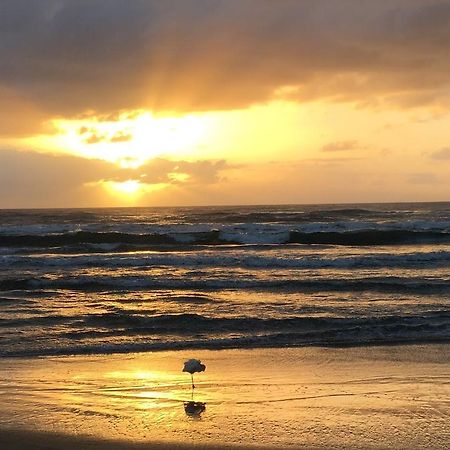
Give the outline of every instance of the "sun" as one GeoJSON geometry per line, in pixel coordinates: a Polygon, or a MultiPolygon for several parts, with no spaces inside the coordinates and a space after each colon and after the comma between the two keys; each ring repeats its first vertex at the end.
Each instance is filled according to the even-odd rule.
{"type": "Polygon", "coordinates": [[[131,196],[139,192],[139,191],[142,187],[140,182],[137,180],[126,180],[128,181],[120,182],[109,182],[109,185],[111,189],[120,193],[131,196]]]}
{"type": "MultiPolygon", "coordinates": [[[[114,163],[124,168],[137,168],[149,160],[158,157],[176,158],[191,157],[207,138],[209,133],[208,118],[201,115],[189,115],[174,117],[158,117],[147,111],[139,111],[121,113],[116,117],[105,117],[93,115],[78,119],[56,119],[52,121],[52,126],[58,131],[53,135],[34,138],[33,145],[43,148],[52,148],[92,159],[100,159],[114,163]]],[[[132,190],[131,185],[127,185],[126,189],[132,190]]]]}
{"type": "Polygon", "coordinates": [[[150,184],[144,183],[139,180],[130,179],[122,182],[110,181],[101,181],[97,183],[103,187],[109,194],[116,198],[118,197],[122,200],[129,204],[136,202],[143,196],[146,194],[161,190],[167,187],[167,183],[160,183],[150,184]]]}

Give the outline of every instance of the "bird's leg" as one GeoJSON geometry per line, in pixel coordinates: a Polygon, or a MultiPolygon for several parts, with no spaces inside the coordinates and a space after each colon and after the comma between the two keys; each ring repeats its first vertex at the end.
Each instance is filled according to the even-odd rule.
{"type": "Polygon", "coordinates": [[[191,374],[192,388],[193,390],[195,387],[193,379],[193,374],[191,374]]]}

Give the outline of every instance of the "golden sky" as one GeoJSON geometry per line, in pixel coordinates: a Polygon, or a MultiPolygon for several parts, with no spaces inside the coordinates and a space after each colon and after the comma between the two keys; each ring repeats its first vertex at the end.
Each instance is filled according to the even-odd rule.
{"type": "Polygon", "coordinates": [[[121,206],[428,201],[450,200],[450,1],[432,0],[255,0],[8,0],[0,2],[0,207],[56,207],[121,206]]]}

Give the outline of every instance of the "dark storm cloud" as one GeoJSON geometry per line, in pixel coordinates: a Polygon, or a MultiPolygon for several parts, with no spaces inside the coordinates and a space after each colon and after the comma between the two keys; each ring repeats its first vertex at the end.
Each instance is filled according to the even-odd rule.
{"type": "MultiPolygon", "coordinates": [[[[122,109],[143,107],[159,110],[193,111],[241,108],[253,103],[266,101],[278,96],[300,101],[323,99],[373,104],[380,102],[406,107],[421,105],[445,105],[449,103],[450,37],[450,1],[428,0],[394,0],[387,2],[368,0],[77,0],[2,0],[0,4],[0,98],[7,93],[33,105],[38,114],[74,115],[89,110],[110,114],[122,109]]],[[[0,117],[5,107],[0,100],[0,117]]]]}

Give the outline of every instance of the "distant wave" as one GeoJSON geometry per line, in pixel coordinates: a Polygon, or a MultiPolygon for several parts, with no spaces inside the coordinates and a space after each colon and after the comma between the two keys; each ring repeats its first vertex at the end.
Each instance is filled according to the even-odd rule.
{"type": "Polygon", "coordinates": [[[343,278],[296,278],[287,276],[280,278],[265,278],[259,279],[251,274],[237,278],[226,276],[208,277],[206,271],[192,276],[177,277],[167,274],[163,276],[141,275],[121,275],[115,276],[105,275],[91,276],[83,275],[54,278],[41,277],[25,278],[7,278],[0,281],[0,291],[48,289],[67,289],[77,291],[99,291],[111,289],[116,290],[140,290],[157,289],[202,290],[201,291],[227,289],[234,290],[239,289],[244,290],[302,292],[360,292],[364,291],[406,293],[450,293],[450,279],[444,278],[437,279],[426,277],[379,276],[355,278],[351,279],[343,278]]]}
{"type": "Polygon", "coordinates": [[[0,235],[0,246],[5,247],[14,246],[29,247],[33,246],[44,247],[56,247],[60,246],[87,243],[109,244],[114,243],[145,244],[175,244],[175,240],[166,235],[150,234],[134,234],[114,232],[92,232],[81,231],[56,234],[51,234],[15,235],[0,235]]]}
{"type": "Polygon", "coordinates": [[[51,234],[41,234],[15,235],[0,234],[0,247],[34,247],[47,248],[86,244],[114,244],[120,251],[120,245],[132,244],[138,246],[150,247],[155,246],[171,246],[182,247],[188,245],[214,245],[237,244],[317,244],[358,246],[395,245],[425,243],[450,243],[450,231],[445,230],[441,231],[424,230],[420,231],[399,229],[376,229],[372,230],[303,232],[294,230],[288,231],[255,231],[253,234],[247,230],[230,232],[215,230],[204,232],[193,232],[162,234],[140,234],[116,232],[91,232],[85,231],[51,234]]]}
{"type": "Polygon", "coordinates": [[[326,244],[339,245],[360,246],[383,245],[393,245],[408,244],[450,242],[450,232],[446,231],[423,231],[401,230],[369,230],[365,231],[324,232],[306,233],[291,231],[288,243],[313,244],[326,244]]]}
{"type": "Polygon", "coordinates": [[[216,223],[299,223],[319,221],[324,222],[331,222],[349,218],[371,218],[379,216],[389,216],[389,213],[380,212],[362,208],[351,208],[323,209],[316,211],[304,211],[276,210],[276,206],[274,211],[247,211],[243,210],[221,211],[205,211],[204,213],[194,215],[198,222],[206,220],[216,223]]]}
{"type": "Polygon", "coordinates": [[[67,255],[68,254],[21,255],[13,254],[0,256],[0,267],[8,267],[19,266],[47,268],[87,268],[91,267],[108,268],[149,268],[155,266],[180,267],[213,267],[269,269],[273,268],[298,269],[358,269],[381,268],[420,268],[426,266],[427,268],[450,267],[450,251],[438,250],[394,254],[390,253],[369,253],[339,256],[308,253],[301,252],[296,254],[278,254],[255,252],[250,254],[244,251],[214,252],[182,252],[172,251],[168,252],[122,253],[67,255]]]}

